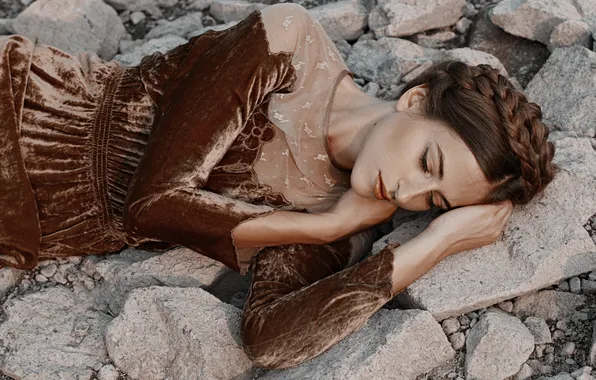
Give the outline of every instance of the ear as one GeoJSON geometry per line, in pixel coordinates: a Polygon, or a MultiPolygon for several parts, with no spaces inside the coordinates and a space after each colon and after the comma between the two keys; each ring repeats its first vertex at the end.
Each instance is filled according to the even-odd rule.
{"type": "Polygon", "coordinates": [[[426,99],[429,93],[429,89],[428,84],[423,84],[413,87],[407,91],[397,100],[396,105],[396,111],[409,111],[418,112],[420,108],[421,103],[426,99]]]}

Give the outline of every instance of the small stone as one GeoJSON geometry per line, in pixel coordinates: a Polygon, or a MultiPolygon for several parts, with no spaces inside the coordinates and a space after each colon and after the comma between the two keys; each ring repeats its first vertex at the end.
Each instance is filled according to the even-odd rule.
{"type": "Polygon", "coordinates": [[[580,277],[572,277],[569,281],[570,291],[573,293],[577,294],[581,292],[581,282],[579,278],[580,277]]]}
{"type": "Polygon", "coordinates": [[[583,375],[590,375],[592,368],[593,367],[587,366],[584,367],[577,370],[572,373],[571,374],[572,377],[577,379],[578,378],[583,375]]]}
{"type": "Polygon", "coordinates": [[[69,256],[68,258],[67,256],[67,261],[72,264],[76,265],[80,264],[82,260],[82,256],[69,256]]]}
{"type": "Polygon", "coordinates": [[[571,317],[571,321],[576,322],[580,321],[584,321],[588,320],[588,314],[584,312],[578,311],[571,317]]]}
{"type": "Polygon", "coordinates": [[[90,278],[88,278],[88,277],[84,279],[83,282],[84,287],[88,290],[92,290],[95,286],[95,285],[94,281],[90,278]]]}
{"type": "Polygon", "coordinates": [[[441,324],[445,335],[450,335],[453,333],[458,331],[460,327],[460,324],[458,320],[454,318],[448,318],[444,320],[443,320],[441,324]]]}
{"type": "Polygon", "coordinates": [[[582,289],[585,294],[589,294],[596,293],[596,281],[594,281],[582,279],[581,282],[582,289]]]}
{"type": "MultiPolygon", "coordinates": [[[[592,280],[596,281],[596,271],[592,271],[591,273],[590,271],[589,278],[591,280],[592,280]]],[[[595,228],[596,228],[596,227],[592,227],[595,228]]]]}
{"type": "Polygon", "coordinates": [[[68,273],[66,276],[67,280],[71,282],[73,282],[77,281],[78,277],[75,273],[68,273]]]}
{"type": "Polygon", "coordinates": [[[472,319],[470,323],[470,327],[472,327],[478,322],[478,318],[473,318],[475,319],[472,319]]]}
{"type": "Polygon", "coordinates": [[[515,375],[514,379],[517,380],[525,380],[531,377],[533,373],[533,369],[526,363],[524,363],[521,368],[519,372],[515,375]]]}
{"type": "Polygon", "coordinates": [[[545,320],[541,318],[535,317],[528,317],[524,322],[524,324],[530,331],[534,337],[535,344],[539,344],[552,343],[552,337],[548,326],[545,320]]]}
{"type": "Polygon", "coordinates": [[[474,6],[474,5],[467,2],[466,2],[465,6],[463,10],[464,12],[464,16],[467,18],[471,18],[475,17],[478,13],[478,11],[474,6]]]}
{"type": "Polygon", "coordinates": [[[119,372],[118,371],[113,365],[109,364],[104,366],[98,371],[97,378],[99,380],[118,380],[119,376],[119,372]]]}
{"type": "Polygon", "coordinates": [[[565,362],[568,364],[572,365],[576,364],[575,360],[571,359],[573,358],[568,358],[564,360],[566,361],[565,362]]]}
{"type": "Polygon", "coordinates": [[[513,303],[510,301],[505,301],[500,303],[499,302],[498,306],[500,309],[509,313],[511,313],[513,309],[513,303]]]}
{"type": "Polygon", "coordinates": [[[58,267],[57,266],[56,264],[51,264],[45,267],[46,268],[41,269],[40,273],[47,278],[49,278],[53,276],[56,272],[58,267]]]}
{"type": "Polygon", "coordinates": [[[552,346],[547,346],[544,350],[547,354],[552,353],[554,353],[554,347],[552,346]]]}
{"type": "Polygon", "coordinates": [[[465,344],[465,337],[464,333],[460,332],[456,332],[449,336],[449,340],[454,350],[459,350],[463,348],[465,344]]]}
{"type": "Polygon", "coordinates": [[[465,315],[461,315],[463,316],[458,317],[458,320],[461,326],[469,326],[470,322],[470,319],[465,315]]]}
{"type": "Polygon", "coordinates": [[[552,334],[552,339],[555,340],[560,340],[565,338],[565,332],[564,332],[560,330],[555,330],[552,334]]]}
{"type": "Polygon", "coordinates": [[[568,330],[567,321],[565,320],[561,320],[556,322],[556,328],[563,331],[567,331],[568,330]]]}
{"type": "Polygon", "coordinates": [[[568,291],[570,290],[569,283],[567,281],[563,280],[558,286],[558,290],[563,291],[568,291]]]}
{"type": "Polygon", "coordinates": [[[139,11],[135,11],[130,14],[130,20],[133,25],[137,25],[138,24],[146,18],[145,14],[144,13],[139,11]]]}
{"type": "Polygon", "coordinates": [[[66,284],[67,282],[67,281],[63,273],[59,271],[53,276],[53,280],[61,284],[66,284]]]}
{"type": "Polygon", "coordinates": [[[462,34],[465,34],[468,30],[472,23],[472,21],[464,17],[465,18],[462,18],[457,22],[455,27],[458,32],[462,34]]]}
{"type": "Polygon", "coordinates": [[[545,357],[544,361],[548,364],[552,364],[554,361],[554,353],[548,353],[545,357]]]}
{"type": "Polygon", "coordinates": [[[40,283],[44,283],[48,281],[48,280],[44,275],[40,274],[39,274],[35,276],[35,281],[39,282],[40,283]]]}
{"type": "Polygon", "coordinates": [[[466,314],[467,317],[471,320],[472,320],[479,317],[479,314],[476,312],[470,312],[466,314]]]}
{"type": "Polygon", "coordinates": [[[560,354],[562,356],[572,356],[575,350],[575,343],[571,342],[567,342],[562,348],[560,354]]]}

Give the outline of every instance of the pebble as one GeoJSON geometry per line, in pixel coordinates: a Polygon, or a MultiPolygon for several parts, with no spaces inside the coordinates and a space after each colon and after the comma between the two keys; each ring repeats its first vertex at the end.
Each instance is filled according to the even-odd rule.
{"type": "Polygon", "coordinates": [[[570,374],[573,378],[577,378],[583,375],[590,375],[592,368],[593,367],[587,366],[584,367],[579,369],[570,374]]]}
{"type": "Polygon", "coordinates": [[[567,358],[565,361],[567,364],[572,365],[576,364],[575,360],[574,360],[571,358],[567,358]]]}
{"type": "Polygon", "coordinates": [[[588,320],[588,314],[584,312],[579,311],[579,312],[574,313],[571,318],[572,321],[575,322],[580,321],[584,321],[588,320]]]}
{"type": "Polygon", "coordinates": [[[47,277],[41,274],[39,274],[35,276],[35,281],[39,282],[40,283],[44,283],[48,281],[47,277]]]}
{"type": "Polygon", "coordinates": [[[465,315],[461,315],[463,316],[458,317],[458,320],[461,326],[469,326],[470,322],[470,319],[465,315]]]}
{"type": "Polygon", "coordinates": [[[535,348],[535,356],[538,358],[542,358],[543,356],[543,350],[542,346],[538,345],[535,348]]]}
{"type": "Polygon", "coordinates": [[[474,326],[478,321],[478,318],[475,318],[471,320],[470,324],[470,328],[474,326]]]}
{"type": "Polygon", "coordinates": [[[554,361],[554,353],[548,353],[545,357],[544,361],[548,364],[552,364],[554,361]]]}
{"type": "Polygon", "coordinates": [[[575,343],[571,342],[567,342],[562,348],[560,354],[562,356],[572,356],[575,350],[575,343]]]}
{"type": "Polygon", "coordinates": [[[457,22],[455,27],[458,32],[462,34],[465,34],[469,29],[472,23],[472,21],[464,17],[465,18],[462,18],[457,22]]]}
{"type": "Polygon", "coordinates": [[[53,276],[56,272],[58,267],[56,264],[53,263],[41,269],[40,273],[47,278],[49,278],[53,276]]]}
{"type": "Polygon", "coordinates": [[[67,261],[72,264],[76,265],[80,264],[83,258],[81,257],[83,256],[69,256],[68,258],[67,256],[67,261]]]}
{"type": "Polygon", "coordinates": [[[586,280],[582,279],[581,282],[583,291],[585,294],[589,294],[596,293],[596,281],[586,280]]]}
{"type": "Polygon", "coordinates": [[[450,335],[460,329],[460,324],[458,320],[454,318],[448,318],[444,320],[443,320],[441,324],[445,335],[450,335]]]}
{"type": "Polygon", "coordinates": [[[547,354],[554,353],[554,347],[552,346],[547,346],[544,350],[547,354]]]}
{"type": "Polygon", "coordinates": [[[109,364],[104,366],[98,371],[97,378],[99,380],[118,380],[119,376],[119,372],[118,371],[113,365],[109,364]]]}
{"type": "Polygon", "coordinates": [[[565,320],[561,320],[556,323],[556,328],[563,331],[567,331],[568,329],[567,325],[567,321],[565,320]]]}
{"type": "Polygon", "coordinates": [[[573,293],[577,294],[581,292],[581,282],[579,278],[580,277],[572,277],[569,281],[570,291],[573,293]]]}
{"type": "Polygon", "coordinates": [[[470,312],[466,314],[467,317],[471,320],[472,320],[479,317],[479,314],[475,312],[470,312]]]}
{"type": "Polygon", "coordinates": [[[513,303],[510,301],[505,301],[500,303],[499,302],[498,306],[500,309],[509,313],[511,313],[513,310],[513,303]]]}
{"type": "Polygon", "coordinates": [[[560,330],[555,330],[552,334],[552,338],[553,340],[557,340],[564,339],[565,337],[565,332],[564,332],[560,330]]]}
{"type": "Polygon", "coordinates": [[[589,275],[589,277],[588,275],[589,279],[596,281],[596,271],[592,271],[589,275]]]}
{"type": "Polygon", "coordinates": [[[61,284],[66,284],[67,282],[67,281],[63,273],[59,271],[53,276],[53,280],[61,284]]]}
{"type": "Polygon", "coordinates": [[[464,333],[460,332],[456,332],[449,336],[449,340],[454,350],[458,350],[462,349],[465,345],[465,337],[464,333]]]}
{"type": "Polygon", "coordinates": [[[514,379],[517,380],[525,380],[529,378],[533,375],[533,371],[531,367],[526,363],[524,363],[521,368],[519,372],[515,375],[514,379]]]}
{"type": "Polygon", "coordinates": [[[467,2],[466,3],[463,12],[464,12],[464,16],[468,18],[472,18],[476,16],[478,13],[478,12],[473,5],[467,2]]]}
{"type": "Polygon", "coordinates": [[[136,25],[143,21],[146,17],[144,13],[139,11],[135,11],[130,14],[130,20],[133,25],[136,25]]]}
{"type": "Polygon", "coordinates": [[[564,280],[558,286],[558,290],[563,291],[569,291],[570,289],[569,284],[568,282],[564,280]]]}

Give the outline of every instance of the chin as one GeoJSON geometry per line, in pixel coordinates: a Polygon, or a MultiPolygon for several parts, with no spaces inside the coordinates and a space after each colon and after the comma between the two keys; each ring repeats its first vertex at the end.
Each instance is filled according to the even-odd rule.
{"type": "Polygon", "coordinates": [[[374,179],[369,179],[360,175],[357,170],[353,170],[351,174],[350,181],[351,187],[356,194],[364,198],[376,199],[374,196],[374,179]]]}

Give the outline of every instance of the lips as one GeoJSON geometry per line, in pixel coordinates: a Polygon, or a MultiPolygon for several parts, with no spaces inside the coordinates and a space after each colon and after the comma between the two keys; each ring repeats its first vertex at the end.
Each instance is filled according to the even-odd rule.
{"type": "Polygon", "coordinates": [[[375,197],[380,200],[386,200],[390,201],[390,199],[386,196],[386,192],[384,184],[382,180],[381,174],[380,171],[379,172],[375,186],[374,193],[375,191],[375,197]]]}

